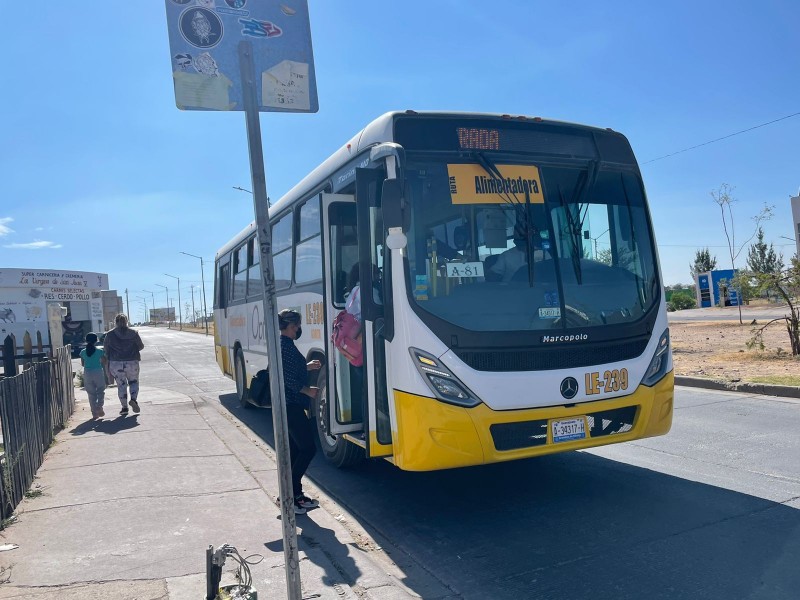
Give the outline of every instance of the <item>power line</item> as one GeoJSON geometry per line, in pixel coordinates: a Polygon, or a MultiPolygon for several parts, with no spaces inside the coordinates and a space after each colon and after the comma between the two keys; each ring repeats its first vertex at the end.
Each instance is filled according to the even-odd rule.
{"type": "MultiPolygon", "coordinates": [[[[673,247],[696,248],[723,248],[727,249],[730,247],[726,245],[710,245],[700,243],[702,244],[657,244],[658,247],[673,247]]],[[[776,244],[772,243],[771,245],[778,248],[790,246],[795,246],[795,244],[776,244]]]]}
{"type": "Polygon", "coordinates": [[[765,123],[764,123],[712,140],[693,146],[647,161],[641,164],[647,164],[670,157],[707,145],[733,137],[737,135],[763,127],[800,115],[800,111],[765,123]]]}

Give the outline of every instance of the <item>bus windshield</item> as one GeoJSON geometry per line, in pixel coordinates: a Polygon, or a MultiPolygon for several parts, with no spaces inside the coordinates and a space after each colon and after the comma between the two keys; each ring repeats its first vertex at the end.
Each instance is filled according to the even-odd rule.
{"type": "Polygon", "coordinates": [[[526,163],[506,159],[494,160],[477,152],[470,161],[460,158],[411,159],[406,170],[408,195],[412,209],[408,249],[410,291],[417,308],[461,328],[474,331],[560,330],[602,326],[636,321],[650,311],[658,300],[658,277],[651,230],[641,181],[635,170],[611,170],[589,162],[581,167],[526,163]]]}

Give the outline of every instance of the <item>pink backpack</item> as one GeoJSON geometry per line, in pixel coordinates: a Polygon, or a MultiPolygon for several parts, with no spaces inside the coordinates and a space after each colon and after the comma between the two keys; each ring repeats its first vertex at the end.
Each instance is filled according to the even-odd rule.
{"type": "Polygon", "coordinates": [[[357,319],[345,310],[340,312],[334,320],[331,341],[337,350],[341,352],[353,366],[359,367],[363,365],[362,346],[359,337],[361,326],[357,319]]]}

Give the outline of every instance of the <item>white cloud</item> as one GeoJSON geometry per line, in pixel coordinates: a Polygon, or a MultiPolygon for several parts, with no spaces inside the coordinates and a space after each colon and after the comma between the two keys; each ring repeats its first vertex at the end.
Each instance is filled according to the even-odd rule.
{"type": "Polygon", "coordinates": [[[62,245],[51,241],[40,241],[36,241],[27,243],[15,243],[4,245],[5,248],[18,249],[29,249],[36,250],[46,248],[55,249],[62,248],[62,245]]]}
{"type": "Polygon", "coordinates": [[[40,232],[40,231],[44,231],[44,228],[42,227],[39,227],[35,228],[35,231],[40,232]]]}
{"type": "Polygon", "coordinates": [[[15,231],[6,225],[14,220],[10,217],[6,217],[4,218],[0,218],[0,238],[12,232],[15,231]]]}

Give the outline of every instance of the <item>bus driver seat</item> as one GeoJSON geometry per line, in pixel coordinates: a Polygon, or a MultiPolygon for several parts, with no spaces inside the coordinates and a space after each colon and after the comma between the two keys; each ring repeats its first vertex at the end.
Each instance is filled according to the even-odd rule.
{"type": "Polygon", "coordinates": [[[484,275],[485,281],[490,282],[498,282],[502,280],[502,275],[495,273],[492,269],[495,265],[500,255],[496,254],[487,256],[484,260],[484,275]]]}

